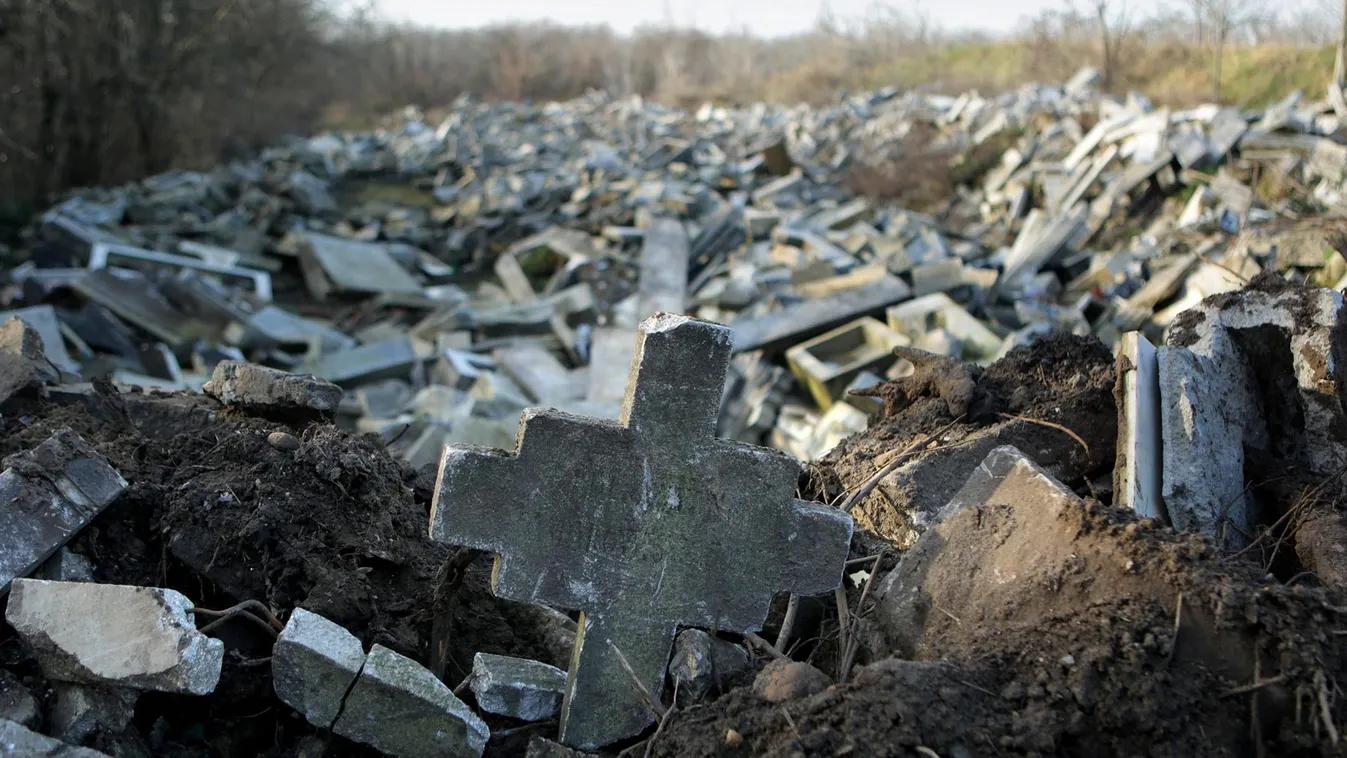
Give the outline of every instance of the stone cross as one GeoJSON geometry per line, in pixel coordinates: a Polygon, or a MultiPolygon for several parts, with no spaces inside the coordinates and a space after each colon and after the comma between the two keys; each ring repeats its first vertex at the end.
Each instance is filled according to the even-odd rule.
{"type": "Polygon", "coordinates": [[[838,510],[794,499],[801,463],[782,452],[715,438],[715,427],[732,349],[730,328],[681,316],[659,314],[641,324],[620,422],[580,417],[553,410],[529,409],[522,416],[515,453],[468,446],[445,447],[432,509],[430,531],[433,539],[496,553],[493,587],[498,597],[582,611],[561,714],[561,740],[569,745],[591,750],[640,733],[654,720],[634,679],[657,699],[662,691],[671,647],[679,625],[746,632],[761,629],[774,593],[822,594],[839,586],[853,528],[852,518],[838,510]]]}

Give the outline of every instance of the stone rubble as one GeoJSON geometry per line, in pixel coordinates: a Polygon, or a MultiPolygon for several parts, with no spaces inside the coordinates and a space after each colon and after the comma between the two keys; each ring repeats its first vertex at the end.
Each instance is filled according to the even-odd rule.
{"type": "Polygon", "coordinates": [[[199,634],[188,611],[193,603],[174,590],[103,584],[73,583],[17,578],[12,585],[5,619],[33,650],[47,677],[55,681],[81,684],[108,685],[144,691],[205,695],[214,690],[220,678],[224,654],[224,642],[199,634]]]}
{"type": "MultiPolygon", "coordinates": [[[[381,439],[414,472],[438,471],[429,526],[434,540],[496,554],[493,589],[500,597],[532,604],[550,663],[478,652],[466,681],[481,712],[533,723],[557,718],[560,743],[532,738],[528,755],[575,755],[647,733],[656,720],[632,678],[659,700],[676,686],[681,709],[750,682],[758,697],[782,705],[829,690],[830,676],[799,660],[760,661],[717,634],[761,631],[774,592],[829,593],[843,578],[854,525],[846,513],[795,498],[802,467],[923,393],[936,395],[955,419],[974,411],[977,372],[1016,348],[1053,334],[1091,335],[1117,348],[1118,441],[1112,501],[1238,551],[1266,520],[1249,471],[1273,461],[1325,480],[1347,462],[1347,428],[1339,370],[1347,260],[1333,228],[1280,223],[1301,213],[1347,210],[1347,152],[1337,144],[1343,123],[1324,105],[1293,97],[1260,113],[1215,105],[1179,110],[1097,93],[1088,71],[1062,86],[1036,86],[993,97],[880,92],[844,96],[835,106],[676,109],[599,94],[543,106],[456,101],[436,128],[412,111],[399,128],[305,139],[205,173],[176,171],[120,188],[72,192],[34,223],[0,306],[0,404],[6,416],[45,392],[75,403],[107,379],[127,398],[149,389],[201,392],[233,411],[287,420],[317,418],[381,439]],[[899,172],[915,154],[960,177],[935,204],[905,193],[899,172]],[[894,189],[858,192],[862,176],[894,189]]],[[[40,663],[54,696],[46,711],[24,684],[0,669],[0,755],[102,755],[27,731],[38,726],[72,745],[128,729],[140,691],[209,695],[221,677],[226,642],[199,633],[187,598],[171,590],[96,583],[94,563],[66,545],[131,485],[86,442],[67,428],[32,450],[5,458],[0,493],[0,593],[10,592],[6,619],[40,663]]],[[[1021,620],[1016,595],[1080,560],[1073,552],[1038,554],[1032,537],[1070,542],[1068,518],[1089,507],[1027,454],[988,437],[966,453],[982,466],[955,474],[963,489],[912,527],[897,567],[875,582],[875,625],[892,649],[917,658],[949,624],[1021,620]],[[969,563],[1001,582],[997,597],[965,591],[969,563]]],[[[429,667],[297,606],[271,651],[272,689],[311,725],[396,757],[482,755],[493,732],[429,667]]],[[[1347,587],[1341,517],[1319,508],[1296,524],[1298,559],[1328,587],[1347,587]]],[[[300,461],[311,437],[275,429],[266,443],[300,461]]],[[[948,462],[926,460],[901,475],[951,481],[948,462]]]]}

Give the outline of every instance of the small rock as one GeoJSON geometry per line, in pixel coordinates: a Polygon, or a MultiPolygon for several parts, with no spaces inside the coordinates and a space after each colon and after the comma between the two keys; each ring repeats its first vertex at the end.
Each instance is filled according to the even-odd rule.
{"type": "Polygon", "coordinates": [[[16,758],[109,758],[106,754],[85,748],[71,746],[28,729],[20,724],[0,718],[0,756],[16,758]]]}
{"type": "Polygon", "coordinates": [[[70,743],[79,744],[100,729],[105,729],[115,733],[125,731],[134,715],[135,706],[140,693],[127,688],[98,687],[57,682],[53,686],[57,697],[56,704],[51,713],[51,731],[59,738],[70,743]]]}
{"type": "Polygon", "coordinates": [[[226,360],[216,366],[211,379],[201,388],[204,392],[229,407],[252,412],[280,412],[301,410],[328,413],[335,411],[341,400],[343,392],[336,384],[314,377],[294,374],[258,365],[226,360]]]}
{"type": "Polygon", "coordinates": [[[714,637],[700,629],[688,629],[679,633],[676,639],[669,672],[678,686],[680,705],[685,706],[698,702],[714,691],[723,692],[741,683],[747,678],[751,668],[749,656],[742,647],[714,637]]]}
{"type": "Polygon", "coordinates": [[[277,431],[268,435],[267,441],[273,447],[279,450],[286,451],[294,451],[300,449],[300,443],[299,439],[289,433],[277,431]]]}
{"type": "Polygon", "coordinates": [[[219,680],[223,660],[224,642],[200,634],[187,611],[193,603],[176,591],[156,588],[19,579],[12,584],[6,619],[33,650],[46,676],[56,681],[129,687],[135,689],[201,695],[212,693],[219,680]]]}
{"type": "Polygon", "coordinates": [[[725,736],[725,743],[727,747],[736,748],[742,745],[744,739],[741,733],[733,729],[727,729],[725,736]]]}
{"type": "Polygon", "coordinates": [[[567,681],[567,673],[558,668],[536,661],[505,656],[477,653],[474,659],[470,685],[480,708],[486,712],[532,722],[554,718],[559,712],[567,681]]]}
{"type": "Polygon", "coordinates": [[[820,670],[806,663],[786,660],[782,659],[772,662],[759,673],[753,684],[754,691],[771,702],[778,703],[811,696],[823,692],[831,685],[831,679],[820,670]]]}
{"type": "Polygon", "coordinates": [[[28,690],[15,676],[5,670],[0,670],[0,719],[15,722],[29,728],[37,728],[41,723],[41,715],[36,698],[28,690]]]}
{"type": "Polygon", "coordinates": [[[280,700],[305,715],[310,724],[326,729],[330,728],[340,713],[345,698],[365,662],[365,655],[360,641],[346,629],[324,617],[296,607],[273,649],[272,672],[273,687],[280,700]]]}
{"type": "Polygon", "coordinates": [[[426,668],[376,643],[367,657],[364,668],[345,701],[345,707],[332,729],[336,734],[373,747],[395,758],[442,758],[446,756],[481,756],[490,734],[488,726],[426,668]]]}

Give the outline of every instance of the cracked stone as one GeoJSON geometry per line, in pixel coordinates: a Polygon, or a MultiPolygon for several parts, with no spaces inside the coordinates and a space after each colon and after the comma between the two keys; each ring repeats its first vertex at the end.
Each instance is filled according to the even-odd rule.
{"type": "Polygon", "coordinates": [[[330,728],[340,714],[343,702],[360,672],[366,657],[360,641],[346,629],[324,617],[296,607],[273,649],[272,676],[274,689],[281,700],[304,715],[311,724],[325,729],[330,728]]]}
{"type": "Polygon", "coordinates": [[[56,703],[51,713],[51,730],[58,738],[77,745],[99,730],[104,729],[115,733],[124,731],[131,722],[139,695],[139,691],[123,688],[90,686],[66,683],[53,683],[53,689],[56,695],[56,703]]]}
{"type": "Polygon", "coordinates": [[[12,585],[6,619],[34,652],[46,676],[55,681],[128,687],[134,689],[198,695],[213,693],[222,671],[224,643],[199,633],[188,610],[193,603],[174,590],[117,585],[58,582],[18,578],[12,585]]]}
{"type": "Polygon", "coordinates": [[[675,641],[673,657],[670,666],[670,674],[678,685],[680,705],[690,705],[703,699],[713,692],[722,692],[744,682],[752,668],[748,654],[742,647],[715,637],[700,629],[688,629],[679,633],[675,641]]]}
{"type": "Polygon", "coordinates": [[[335,734],[373,747],[396,758],[480,757],[490,734],[488,726],[429,671],[412,660],[376,643],[367,657],[364,668],[346,699],[344,709],[333,726],[335,734]]]}
{"type": "Polygon", "coordinates": [[[0,719],[15,722],[29,728],[35,728],[40,725],[42,719],[37,700],[22,683],[19,679],[7,671],[0,670],[0,719]]]}

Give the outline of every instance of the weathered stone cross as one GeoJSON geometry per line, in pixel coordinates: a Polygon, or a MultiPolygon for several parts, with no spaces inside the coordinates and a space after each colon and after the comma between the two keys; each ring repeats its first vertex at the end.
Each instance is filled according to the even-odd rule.
{"type": "Polygon", "coordinates": [[[844,512],[794,499],[801,463],[777,451],[714,438],[715,425],[732,349],[730,328],[662,313],[641,324],[620,422],[579,417],[552,410],[528,409],[522,417],[516,454],[476,447],[448,446],[443,455],[431,516],[432,538],[497,553],[493,589],[499,597],[578,610],[582,615],[561,714],[561,740],[572,746],[591,750],[637,734],[654,721],[622,658],[656,699],[662,690],[671,646],[679,625],[746,632],[761,629],[774,591],[816,594],[834,589],[840,582],[854,524],[844,512]]]}

